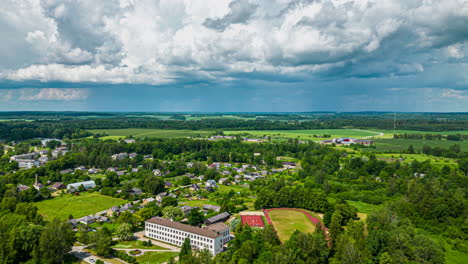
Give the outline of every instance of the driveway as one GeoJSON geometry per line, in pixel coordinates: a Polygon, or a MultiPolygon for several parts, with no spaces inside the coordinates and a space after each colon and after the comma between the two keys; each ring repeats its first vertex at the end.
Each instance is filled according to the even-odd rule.
{"type": "MultiPolygon", "coordinates": [[[[82,250],[86,247],[82,246],[73,246],[72,249],[71,253],[75,256],[84,261],[88,263],[94,264],[97,259],[101,259],[99,257],[95,256],[88,252],[82,250]]],[[[112,264],[108,262],[107,262],[103,260],[105,264],[112,264]]]]}

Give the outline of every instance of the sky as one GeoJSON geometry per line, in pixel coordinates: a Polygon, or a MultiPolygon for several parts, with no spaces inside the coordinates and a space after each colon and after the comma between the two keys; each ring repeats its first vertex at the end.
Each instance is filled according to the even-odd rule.
{"type": "Polygon", "coordinates": [[[26,111],[33,110],[58,111],[223,112],[375,111],[428,112],[468,112],[468,0],[223,0],[2,0],[0,7],[0,111],[26,111]]]}

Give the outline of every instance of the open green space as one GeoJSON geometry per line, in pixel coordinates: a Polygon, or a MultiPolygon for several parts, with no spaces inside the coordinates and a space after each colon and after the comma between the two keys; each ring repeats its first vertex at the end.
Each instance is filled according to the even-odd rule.
{"type": "Polygon", "coordinates": [[[102,139],[115,139],[124,138],[128,136],[139,137],[162,138],[173,138],[196,137],[204,137],[208,136],[214,132],[206,130],[185,130],[163,129],[154,129],[132,128],[127,129],[107,129],[87,130],[90,132],[96,134],[105,134],[109,135],[101,138],[102,139]]]}
{"type": "Polygon", "coordinates": [[[379,135],[378,132],[367,131],[355,129],[316,129],[312,130],[251,130],[229,131],[224,131],[224,134],[229,135],[250,135],[254,137],[262,137],[267,136],[273,139],[280,139],[295,138],[303,140],[311,140],[318,141],[332,138],[347,137],[351,137],[360,138],[379,135]],[[319,136],[330,135],[330,138],[314,137],[314,135],[319,136]]]}
{"type": "Polygon", "coordinates": [[[57,197],[35,203],[39,210],[39,213],[47,219],[52,219],[56,217],[60,219],[68,219],[69,215],[71,215],[75,218],[79,218],[88,215],[96,213],[111,208],[109,207],[125,204],[125,200],[102,195],[97,193],[80,193],[80,195],[67,194],[62,197],[57,197]]]}
{"type": "Polygon", "coordinates": [[[370,214],[374,212],[379,210],[381,206],[379,205],[370,204],[359,201],[355,201],[347,200],[347,203],[352,206],[357,207],[355,208],[359,211],[358,212],[366,214],[370,214]]]}
{"type": "Polygon", "coordinates": [[[203,205],[207,204],[214,205],[218,205],[218,203],[212,200],[190,200],[185,198],[181,198],[179,203],[181,204],[179,205],[188,205],[192,207],[198,207],[202,208],[203,206],[203,205]]]}
{"type": "Polygon", "coordinates": [[[195,121],[206,119],[224,119],[243,120],[255,120],[258,118],[256,117],[244,117],[232,115],[214,115],[200,116],[196,116],[186,115],[186,120],[195,121]]]}
{"type": "Polygon", "coordinates": [[[116,248],[127,249],[133,248],[140,249],[152,249],[161,250],[165,250],[168,249],[160,246],[154,245],[147,247],[149,246],[143,246],[143,245],[142,241],[138,240],[133,240],[131,241],[115,241],[113,245],[112,244],[112,248],[116,248]]]}
{"type": "Polygon", "coordinates": [[[174,258],[178,256],[178,252],[147,252],[142,255],[137,257],[135,257],[140,264],[154,264],[163,263],[169,261],[171,257],[175,257],[174,258]]]}
{"type": "Polygon", "coordinates": [[[468,263],[468,253],[464,252],[457,251],[453,250],[447,250],[445,253],[445,259],[447,264],[464,264],[468,263]]]}
{"type": "Polygon", "coordinates": [[[460,141],[438,140],[432,140],[410,139],[373,139],[375,148],[364,148],[363,151],[373,152],[377,152],[398,153],[403,151],[407,151],[410,145],[413,145],[414,150],[417,152],[421,152],[424,145],[430,146],[431,148],[438,147],[447,149],[451,146],[456,144],[460,145],[462,151],[468,151],[468,141],[460,141]]]}
{"type": "Polygon", "coordinates": [[[282,210],[274,210],[269,212],[270,217],[281,241],[285,241],[289,239],[292,234],[297,230],[308,233],[314,232],[315,226],[310,220],[304,213],[298,211],[281,209],[282,210]]]}

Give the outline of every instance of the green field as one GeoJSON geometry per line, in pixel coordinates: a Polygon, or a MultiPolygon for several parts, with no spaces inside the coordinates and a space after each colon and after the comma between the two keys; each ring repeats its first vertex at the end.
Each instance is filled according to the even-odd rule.
{"type": "Polygon", "coordinates": [[[424,145],[427,145],[433,148],[435,147],[448,148],[452,145],[459,144],[463,152],[468,150],[468,141],[459,141],[437,140],[432,140],[410,139],[373,139],[375,148],[366,148],[362,151],[377,152],[396,153],[408,150],[409,146],[413,145],[414,150],[417,152],[421,152],[424,145]]]}
{"type": "Polygon", "coordinates": [[[382,207],[379,205],[377,205],[365,203],[364,202],[347,200],[346,202],[350,205],[356,207],[359,213],[370,214],[374,212],[379,210],[382,207]]]}
{"type": "Polygon", "coordinates": [[[213,133],[212,131],[202,130],[180,130],[158,129],[152,129],[132,128],[127,129],[109,129],[87,130],[90,132],[96,134],[96,133],[101,134],[105,133],[109,136],[102,137],[101,139],[116,139],[123,138],[128,136],[139,137],[164,138],[173,138],[196,137],[204,137],[208,136],[213,133]]]}
{"type": "Polygon", "coordinates": [[[262,137],[267,136],[273,139],[278,139],[297,138],[303,140],[310,140],[319,141],[327,139],[331,139],[329,138],[320,138],[314,137],[314,135],[321,136],[325,134],[331,135],[331,138],[350,137],[360,138],[374,136],[379,135],[379,132],[366,131],[354,129],[317,129],[315,130],[253,130],[231,131],[224,131],[224,134],[229,135],[249,135],[255,137],[262,137]]]}
{"type": "Polygon", "coordinates": [[[113,206],[125,204],[125,200],[102,195],[95,193],[81,193],[78,196],[70,194],[35,203],[39,210],[39,213],[47,219],[51,219],[57,217],[61,219],[67,219],[71,214],[74,218],[78,218],[95,213],[108,209],[113,206]]]}
{"type": "Polygon", "coordinates": [[[445,259],[447,264],[464,264],[468,263],[468,253],[452,250],[447,250],[445,253],[445,259]]]}
{"type": "Polygon", "coordinates": [[[230,115],[218,115],[200,116],[196,116],[186,115],[186,120],[195,121],[206,119],[225,119],[244,120],[256,120],[257,117],[245,117],[230,115]]]}
{"type": "Polygon", "coordinates": [[[154,264],[163,263],[169,261],[171,257],[176,257],[178,256],[178,252],[147,252],[140,256],[136,257],[138,263],[143,264],[154,264]]]}
{"type": "Polygon", "coordinates": [[[301,212],[292,210],[286,210],[282,209],[280,210],[273,210],[268,213],[271,219],[281,241],[285,241],[289,239],[292,234],[297,230],[304,232],[310,233],[315,231],[315,226],[305,214],[301,212]]]}

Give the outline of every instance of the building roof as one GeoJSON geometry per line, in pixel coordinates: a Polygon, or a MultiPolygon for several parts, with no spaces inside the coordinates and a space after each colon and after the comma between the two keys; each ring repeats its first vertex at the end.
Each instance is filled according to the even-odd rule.
{"type": "Polygon", "coordinates": [[[167,227],[172,228],[186,232],[195,234],[206,237],[212,238],[216,238],[222,235],[217,232],[212,230],[192,226],[176,222],[171,221],[167,219],[160,217],[154,217],[150,219],[145,222],[161,225],[167,227]]]}
{"type": "Polygon", "coordinates": [[[220,232],[224,231],[229,228],[229,226],[223,223],[214,223],[216,224],[212,224],[205,227],[206,229],[211,230],[215,232],[220,232]]]}
{"type": "Polygon", "coordinates": [[[215,223],[223,220],[229,217],[230,217],[230,213],[226,212],[225,212],[218,214],[205,220],[206,222],[215,223]]]}

